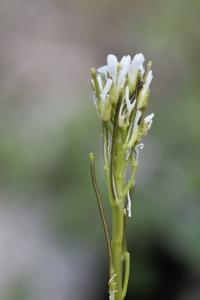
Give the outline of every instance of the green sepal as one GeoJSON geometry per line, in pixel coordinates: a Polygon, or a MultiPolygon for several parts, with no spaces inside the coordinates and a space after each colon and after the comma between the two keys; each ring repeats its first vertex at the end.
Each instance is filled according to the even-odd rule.
{"type": "Polygon", "coordinates": [[[99,85],[97,79],[97,75],[95,67],[94,69],[93,67],[90,71],[91,76],[94,82],[93,86],[92,87],[95,92],[96,92],[96,96],[98,97],[99,96],[101,91],[100,90],[99,85]]]}
{"type": "Polygon", "coordinates": [[[141,90],[138,97],[137,109],[140,110],[145,110],[148,104],[149,96],[150,96],[150,92],[148,89],[144,95],[143,96],[143,91],[141,90]]]}
{"type": "Polygon", "coordinates": [[[103,106],[101,101],[99,105],[100,107],[100,113],[103,120],[104,121],[109,121],[111,117],[112,106],[111,101],[110,102],[109,95],[106,100],[105,106],[104,104],[103,106]]]}

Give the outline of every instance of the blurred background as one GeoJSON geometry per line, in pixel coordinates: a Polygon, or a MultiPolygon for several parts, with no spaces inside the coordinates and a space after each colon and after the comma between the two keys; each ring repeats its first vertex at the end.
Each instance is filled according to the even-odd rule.
{"type": "Polygon", "coordinates": [[[128,291],[127,300],[200,300],[200,174],[199,169],[200,135],[199,114],[200,108],[199,69],[200,37],[199,22],[200,0],[172,0],[165,1],[103,0],[99,1],[89,0],[0,0],[0,300],[74,300],[107,299],[107,265],[106,248],[95,197],[91,186],[88,159],[88,152],[96,152],[100,184],[105,193],[102,166],[100,124],[92,100],[89,87],[89,68],[104,65],[107,54],[112,53],[118,56],[142,52],[147,60],[152,59],[154,75],[149,112],[154,112],[156,117],[150,133],[144,140],[145,147],[141,154],[133,207],[133,216],[128,223],[128,245],[132,256],[130,285],[128,291]]]}

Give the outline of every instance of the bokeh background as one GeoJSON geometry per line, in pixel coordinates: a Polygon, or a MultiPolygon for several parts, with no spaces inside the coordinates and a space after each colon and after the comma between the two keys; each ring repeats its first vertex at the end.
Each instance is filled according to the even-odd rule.
{"type": "Polygon", "coordinates": [[[152,59],[154,75],[149,112],[154,112],[156,117],[150,133],[144,140],[145,147],[140,156],[136,190],[134,195],[133,216],[128,225],[128,244],[132,256],[130,285],[128,291],[127,300],[200,300],[200,178],[199,165],[200,143],[200,91],[199,87],[200,59],[199,0],[139,0],[99,0],[0,0],[0,300],[60,300],[109,299],[106,290],[108,282],[106,248],[96,202],[90,181],[88,152],[95,151],[98,162],[98,172],[101,188],[105,191],[102,168],[100,123],[93,105],[89,88],[89,68],[104,65],[107,54],[113,53],[120,57],[126,54],[144,53],[147,60],[152,59]]]}

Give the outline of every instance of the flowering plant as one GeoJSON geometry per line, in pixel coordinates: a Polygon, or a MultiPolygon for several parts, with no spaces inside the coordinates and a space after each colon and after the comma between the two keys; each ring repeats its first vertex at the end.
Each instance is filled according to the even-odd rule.
{"type": "Polygon", "coordinates": [[[134,189],[139,152],[143,147],[141,141],[144,135],[146,135],[151,126],[154,117],[153,113],[145,117],[144,116],[148,103],[150,93],[149,87],[153,77],[151,67],[151,62],[147,63],[146,70],[143,65],[145,60],[143,55],[140,53],[135,55],[133,59],[128,55],[123,57],[118,63],[117,57],[111,54],[107,56],[107,65],[103,66],[98,69],[91,69],[91,86],[95,107],[102,123],[103,140],[104,150],[104,167],[108,193],[108,197],[112,212],[112,231],[111,238],[109,231],[103,206],[102,198],[96,181],[94,154],[90,153],[91,178],[97,199],[106,239],[109,257],[109,300],[121,300],[125,298],[128,284],[130,264],[130,255],[127,249],[126,238],[126,229],[127,217],[131,217],[131,204],[130,191],[134,189]]]}

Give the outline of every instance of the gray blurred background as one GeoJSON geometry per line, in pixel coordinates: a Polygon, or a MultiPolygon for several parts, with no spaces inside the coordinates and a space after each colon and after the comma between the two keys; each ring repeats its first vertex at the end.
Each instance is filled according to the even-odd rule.
{"type": "Polygon", "coordinates": [[[107,299],[107,260],[105,243],[96,202],[90,181],[88,158],[88,152],[95,151],[98,162],[98,172],[101,187],[105,191],[102,168],[100,123],[93,105],[89,88],[89,68],[104,65],[107,54],[112,53],[118,56],[142,52],[147,60],[152,59],[154,75],[149,112],[154,112],[156,116],[151,132],[144,140],[145,147],[141,154],[133,207],[133,216],[128,225],[128,245],[132,255],[130,283],[126,300],[200,300],[200,174],[199,170],[200,136],[199,114],[200,108],[199,70],[200,66],[200,37],[199,22],[200,0],[174,0],[162,1],[104,0],[100,1],[88,0],[0,0],[0,300],[74,300],[107,299]]]}

